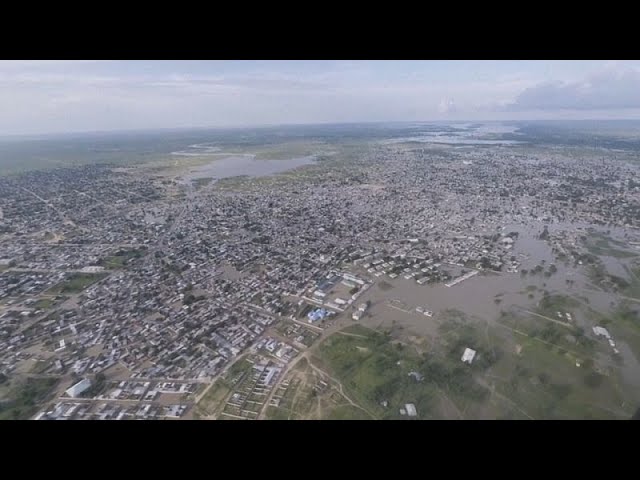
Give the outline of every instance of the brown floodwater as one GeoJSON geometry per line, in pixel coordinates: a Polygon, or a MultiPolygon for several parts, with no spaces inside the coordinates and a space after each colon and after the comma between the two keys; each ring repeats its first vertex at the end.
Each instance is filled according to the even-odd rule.
{"type": "MultiPolygon", "coordinates": [[[[395,279],[384,278],[393,288],[385,290],[375,286],[367,291],[361,299],[371,301],[370,315],[360,322],[371,327],[393,327],[394,321],[417,335],[429,336],[437,333],[437,314],[450,308],[462,311],[471,318],[486,320],[490,323],[496,322],[502,311],[507,311],[515,307],[535,311],[544,289],[551,294],[567,295],[580,301],[582,305],[604,314],[611,311],[620,301],[614,293],[603,291],[593,286],[588,277],[586,266],[555,262],[550,246],[538,237],[544,225],[511,225],[505,228],[505,232],[518,231],[519,235],[512,252],[522,264],[521,268],[531,269],[545,261],[544,268],[548,271],[548,265],[554,262],[558,271],[547,278],[543,273],[522,275],[518,273],[490,273],[477,275],[448,288],[443,284],[419,285],[413,279],[407,280],[400,276],[395,279]],[[433,311],[433,317],[428,317],[415,311],[416,306],[433,311]],[[535,297],[529,297],[530,291],[535,297]]],[[[619,370],[626,383],[640,388],[640,364],[623,338],[615,338],[623,362],[619,370]]],[[[593,320],[586,315],[583,308],[576,308],[571,310],[576,323],[589,333],[594,325],[593,320]]],[[[603,260],[615,271],[621,270],[626,259],[610,257],[603,260]]],[[[578,225],[558,224],[549,227],[549,231],[568,230],[578,225]]],[[[628,234],[628,231],[614,232],[610,236],[628,234]]],[[[612,363],[609,357],[608,364],[612,363]]]]}

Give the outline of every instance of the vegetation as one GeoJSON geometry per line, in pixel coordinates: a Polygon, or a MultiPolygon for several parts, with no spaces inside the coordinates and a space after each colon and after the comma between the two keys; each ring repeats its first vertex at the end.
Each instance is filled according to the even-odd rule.
{"type": "Polygon", "coordinates": [[[563,295],[551,295],[545,294],[540,301],[538,311],[541,314],[546,315],[552,318],[556,318],[557,311],[560,311],[564,316],[564,313],[578,307],[580,305],[578,301],[571,297],[563,295]]]}
{"type": "Polygon", "coordinates": [[[627,248],[625,244],[600,233],[593,233],[587,238],[586,245],[588,250],[592,255],[601,256],[609,256],[617,258],[627,258],[638,257],[637,253],[624,249],[627,248]]]}
{"type": "Polygon", "coordinates": [[[10,391],[7,400],[0,403],[0,420],[11,419],[15,420],[28,419],[32,417],[47,399],[55,386],[59,380],[52,378],[27,378],[23,381],[18,381],[10,391]]]}
{"type": "Polygon", "coordinates": [[[144,254],[145,248],[140,249],[122,250],[118,251],[115,255],[110,256],[103,259],[100,264],[108,269],[120,269],[124,267],[133,259],[141,258],[144,254]]]}
{"type": "Polygon", "coordinates": [[[105,277],[106,273],[83,273],[73,272],[61,282],[49,289],[47,293],[52,294],[72,294],[81,292],[88,286],[105,277]]]}
{"type": "MultiPolygon", "coordinates": [[[[489,391],[474,380],[473,370],[460,362],[461,346],[468,340],[460,339],[447,345],[451,350],[444,355],[430,353],[421,355],[412,348],[392,341],[389,335],[375,332],[358,325],[354,325],[349,328],[350,333],[357,333],[360,337],[335,334],[320,344],[321,359],[342,383],[349,395],[364,408],[382,418],[403,418],[398,411],[408,403],[413,403],[416,407],[419,418],[440,418],[439,404],[442,393],[460,403],[485,402],[489,391]],[[421,381],[409,375],[410,372],[417,372],[421,381]]],[[[484,360],[488,366],[501,355],[497,350],[487,354],[484,360]]],[[[480,364],[479,369],[486,367],[480,364]]]]}
{"type": "Polygon", "coordinates": [[[82,397],[89,398],[93,398],[102,394],[106,390],[107,386],[106,378],[104,373],[98,373],[93,380],[91,386],[86,391],[82,393],[82,397]]]}
{"type": "Polygon", "coordinates": [[[361,409],[354,407],[350,405],[344,405],[334,408],[325,419],[332,420],[369,420],[373,418],[361,409]]]}
{"type": "Polygon", "coordinates": [[[222,380],[218,379],[210,388],[197,405],[195,412],[202,417],[214,416],[224,405],[224,401],[232,390],[222,380]]]}
{"type": "Polygon", "coordinates": [[[55,300],[51,298],[41,298],[32,306],[37,309],[42,310],[46,310],[52,307],[55,302],[55,300]]]}

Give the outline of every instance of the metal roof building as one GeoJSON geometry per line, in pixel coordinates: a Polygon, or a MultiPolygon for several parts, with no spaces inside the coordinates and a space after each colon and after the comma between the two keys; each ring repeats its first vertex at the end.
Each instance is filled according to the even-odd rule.
{"type": "Polygon", "coordinates": [[[67,389],[65,393],[71,397],[77,397],[85,391],[91,387],[91,379],[84,379],[67,389]]]}

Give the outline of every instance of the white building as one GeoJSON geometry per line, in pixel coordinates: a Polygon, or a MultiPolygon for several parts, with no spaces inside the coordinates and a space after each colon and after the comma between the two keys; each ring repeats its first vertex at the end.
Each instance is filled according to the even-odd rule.
{"type": "Polygon", "coordinates": [[[417,412],[416,408],[414,404],[406,404],[405,406],[405,410],[408,416],[413,417],[417,416],[417,412]]]}
{"type": "Polygon", "coordinates": [[[461,360],[465,363],[471,364],[476,354],[476,351],[472,349],[468,348],[466,348],[464,352],[461,360]]]}
{"type": "Polygon", "coordinates": [[[603,336],[608,339],[611,338],[611,337],[608,331],[603,327],[597,326],[593,326],[593,331],[596,336],[603,336]]]}
{"type": "Polygon", "coordinates": [[[91,379],[84,379],[67,389],[65,393],[70,397],[77,397],[91,387],[91,379]]]}

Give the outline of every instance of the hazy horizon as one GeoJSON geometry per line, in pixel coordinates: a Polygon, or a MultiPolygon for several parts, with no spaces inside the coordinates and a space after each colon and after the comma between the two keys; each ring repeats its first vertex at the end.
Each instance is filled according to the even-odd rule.
{"type": "Polygon", "coordinates": [[[498,123],[507,124],[511,123],[524,124],[569,124],[573,123],[584,124],[595,122],[604,124],[621,123],[627,122],[640,124],[640,118],[585,118],[583,119],[529,119],[513,120],[509,119],[501,120],[466,119],[458,120],[422,120],[372,121],[297,123],[263,124],[228,126],[214,126],[206,125],[198,126],[143,128],[103,130],[79,130],[59,132],[51,132],[12,134],[0,134],[0,141],[54,139],[69,137],[99,135],[124,135],[190,132],[253,130],[281,128],[338,126],[375,125],[432,124],[436,125],[457,124],[487,124],[498,123]]]}
{"type": "Polygon", "coordinates": [[[577,120],[584,119],[640,119],[640,61],[232,61],[106,61],[0,60],[0,136],[33,135],[140,130],[206,128],[234,128],[289,125],[398,122],[577,120]]]}

